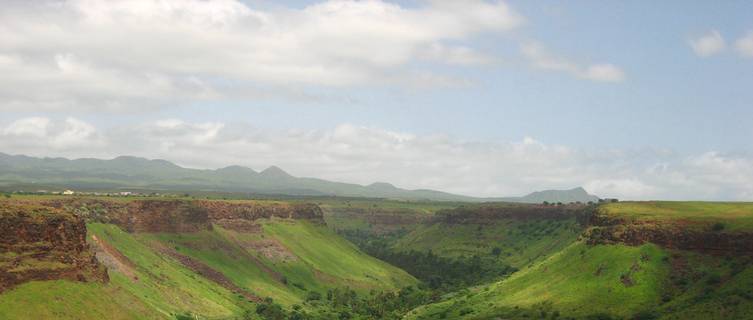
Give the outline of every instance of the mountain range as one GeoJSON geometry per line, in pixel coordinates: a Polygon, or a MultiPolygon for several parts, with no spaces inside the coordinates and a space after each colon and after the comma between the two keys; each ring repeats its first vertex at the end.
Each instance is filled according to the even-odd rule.
{"type": "Polygon", "coordinates": [[[292,176],[280,168],[273,166],[259,172],[247,167],[233,166],[217,169],[197,169],[185,168],[165,160],[153,160],[129,156],[122,156],[109,160],[86,158],[72,160],[64,158],[41,158],[0,153],[0,186],[5,188],[30,185],[39,188],[65,188],[89,190],[127,190],[131,189],[162,191],[200,191],[237,192],[272,195],[307,196],[332,196],[385,198],[411,200],[466,201],[476,202],[491,201],[519,202],[523,203],[595,201],[600,198],[589,194],[582,188],[540,191],[521,197],[479,198],[426,189],[414,190],[401,189],[385,182],[379,182],[364,186],[357,184],[327,181],[322,179],[292,176]]]}

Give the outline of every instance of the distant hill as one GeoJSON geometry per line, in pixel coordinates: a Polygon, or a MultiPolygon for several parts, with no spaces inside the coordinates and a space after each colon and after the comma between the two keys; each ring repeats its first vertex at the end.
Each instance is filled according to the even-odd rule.
{"type": "Polygon", "coordinates": [[[553,190],[537,192],[523,197],[507,198],[479,198],[453,194],[434,190],[409,190],[396,187],[389,183],[379,182],[366,186],[349,183],[334,182],[315,178],[296,177],[289,174],[279,167],[272,166],[260,172],[241,166],[230,166],[214,170],[184,168],[165,160],[152,160],[138,157],[122,156],[109,160],[86,158],[71,160],[63,158],[41,158],[0,153],[0,187],[24,186],[24,190],[33,191],[44,188],[66,188],[86,190],[112,190],[135,189],[162,191],[204,191],[237,192],[272,195],[365,197],[413,200],[460,201],[476,202],[493,201],[525,202],[524,203],[591,201],[599,198],[588,194],[581,188],[563,191],[553,190]]]}
{"type": "Polygon", "coordinates": [[[581,187],[577,187],[569,190],[547,190],[534,192],[522,197],[516,197],[498,198],[499,201],[509,202],[530,203],[541,203],[545,201],[552,203],[561,202],[563,203],[578,202],[586,203],[590,201],[598,203],[599,197],[594,195],[588,194],[586,190],[581,187]]]}

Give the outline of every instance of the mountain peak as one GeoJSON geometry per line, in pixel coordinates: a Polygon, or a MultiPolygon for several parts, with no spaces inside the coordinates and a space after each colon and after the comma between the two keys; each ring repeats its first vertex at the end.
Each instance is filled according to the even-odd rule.
{"type": "Polygon", "coordinates": [[[260,173],[262,176],[274,178],[288,178],[292,177],[292,176],[280,168],[276,166],[273,165],[262,171],[260,173]]]}

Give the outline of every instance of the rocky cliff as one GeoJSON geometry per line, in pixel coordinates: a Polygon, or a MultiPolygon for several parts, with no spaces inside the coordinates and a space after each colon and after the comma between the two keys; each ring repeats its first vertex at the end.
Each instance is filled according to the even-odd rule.
{"type": "Polygon", "coordinates": [[[79,281],[108,281],[107,272],[97,261],[86,243],[86,226],[81,218],[61,210],[45,206],[1,203],[0,208],[0,292],[26,281],[64,279],[79,281]]]}
{"type": "Polygon", "coordinates": [[[696,251],[716,255],[739,254],[753,254],[753,233],[743,232],[725,232],[721,230],[714,230],[714,225],[710,223],[691,222],[682,220],[669,220],[655,221],[645,220],[639,221],[625,218],[611,217],[598,210],[589,219],[589,228],[584,232],[583,237],[588,244],[614,244],[618,243],[636,246],[651,242],[666,248],[696,251]]]}
{"type": "Polygon", "coordinates": [[[130,232],[146,232],[150,233],[165,232],[173,233],[194,232],[211,229],[213,223],[227,228],[244,231],[257,231],[259,226],[253,222],[258,219],[268,219],[273,217],[287,219],[304,219],[323,224],[323,215],[321,210],[316,204],[299,203],[205,200],[162,200],[156,199],[123,201],[87,198],[70,198],[46,201],[45,204],[72,212],[90,221],[96,222],[113,223],[130,232]]]}

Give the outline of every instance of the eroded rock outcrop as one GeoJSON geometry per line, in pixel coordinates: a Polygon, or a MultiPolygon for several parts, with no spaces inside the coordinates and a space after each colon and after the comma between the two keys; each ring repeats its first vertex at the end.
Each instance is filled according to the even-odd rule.
{"type": "Polygon", "coordinates": [[[86,226],[82,219],[70,213],[54,208],[38,205],[0,203],[0,292],[27,281],[64,279],[78,281],[108,281],[106,269],[97,262],[86,241],[86,226]]]}
{"type": "Polygon", "coordinates": [[[647,243],[653,243],[666,248],[695,251],[715,255],[742,254],[753,254],[753,234],[745,232],[727,232],[720,230],[714,230],[710,223],[693,222],[681,220],[641,221],[610,216],[598,211],[588,219],[590,227],[584,232],[583,237],[588,244],[622,244],[637,246],[647,243]]]}
{"type": "Polygon", "coordinates": [[[196,232],[203,230],[210,230],[214,223],[224,228],[246,232],[261,232],[260,226],[255,221],[259,219],[279,218],[286,219],[303,219],[319,223],[324,223],[322,210],[316,204],[273,202],[209,200],[168,200],[152,199],[124,201],[90,198],[71,198],[46,201],[45,204],[71,212],[92,222],[114,223],[129,232],[142,232],[155,233],[164,232],[173,233],[196,232]]]}

